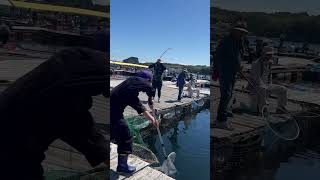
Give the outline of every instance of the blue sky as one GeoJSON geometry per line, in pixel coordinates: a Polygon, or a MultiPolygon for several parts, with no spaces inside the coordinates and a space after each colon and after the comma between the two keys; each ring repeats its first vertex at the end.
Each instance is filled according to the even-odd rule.
{"type": "Polygon", "coordinates": [[[140,62],[153,62],[160,56],[162,52],[168,48],[172,48],[162,58],[164,62],[173,63],[188,64],[209,65],[210,59],[210,0],[112,0],[110,3],[110,22],[111,44],[111,59],[116,60],[122,60],[131,56],[138,57],[140,62]]]}
{"type": "Polygon", "coordinates": [[[218,7],[216,6],[223,8],[233,10],[243,11],[247,11],[274,12],[285,11],[290,12],[307,12],[310,14],[315,15],[319,15],[320,13],[320,1],[318,0],[212,0],[211,5],[218,7]]]}

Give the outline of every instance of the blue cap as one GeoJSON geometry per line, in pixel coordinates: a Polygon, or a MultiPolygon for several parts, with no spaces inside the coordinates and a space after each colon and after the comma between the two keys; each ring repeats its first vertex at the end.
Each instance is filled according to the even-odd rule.
{"type": "Polygon", "coordinates": [[[152,73],[150,71],[144,70],[145,71],[141,71],[136,74],[136,76],[150,81],[152,80],[152,73]]]}

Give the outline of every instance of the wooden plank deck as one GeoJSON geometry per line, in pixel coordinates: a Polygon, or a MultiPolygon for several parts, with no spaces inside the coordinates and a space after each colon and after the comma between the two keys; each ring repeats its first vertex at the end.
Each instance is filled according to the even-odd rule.
{"type": "MultiPolygon", "coordinates": [[[[164,80],[161,92],[161,96],[160,103],[158,103],[157,93],[156,95],[154,103],[154,108],[158,110],[159,112],[164,111],[171,109],[173,109],[178,106],[186,106],[191,104],[193,100],[192,98],[183,97],[181,101],[177,101],[178,94],[178,90],[174,83],[165,81],[164,80]]],[[[124,112],[125,116],[134,116],[138,115],[136,111],[130,107],[127,107],[124,112]]],[[[140,92],[139,97],[144,105],[148,107],[147,102],[148,97],[145,93],[141,93],[140,92]]],[[[110,85],[110,87],[114,87],[121,83],[124,80],[111,80],[110,85]]],[[[207,96],[209,95],[200,93],[200,97],[202,98],[209,97],[207,96]]],[[[184,88],[184,93],[188,94],[187,93],[186,88],[184,88]]]]}
{"type": "MultiPolygon", "coordinates": [[[[272,72],[273,74],[282,73],[286,73],[303,72],[308,71],[309,69],[308,67],[300,65],[296,65],[286,66],[278,65],[276,66],[272,66],[272,72]]],[[[246,73],[250,72],[251,68],[251,65],[246,64],[244,67],[244,68],[243,72],[247,72],[246,73]]]]}
{"type": "MultiPolygon", "coordinates": [[[[292,89],[289,86],[287,93],[288,101],[289,101],[303,105],[308,105],[320,106],[320,99],[319,92],[307,91],[303,91],[292,89]]],[[[235,90],[237,91],[241,91],[242,89],[242,87],[246,87],[247,83],[246,81],[242,80],[238,80],[235,85],[235,90]]],[[[219,85],[218,81],[214,81],[213,83],[212,81],[212,86],[217,87],[219,87],[219,85]]]]}
{"type": "MultiPolygon", "coordinates": [[[[280,56],[279,59],[279,65],[273,65],[272,68],[272,73],[280,73],[301,72],[308,71],[307,65],[311,65],[318,64],[314,60],[310,59],[293,57],[286,57],[280,56]]],[[[294,102],[306,105],[311,105],[320,106],[320,99],[319,92],[315,92],[309,91],[301,91],[288,88],[288,100],[294,102]]],[[[235,86],[236,91],[237,90],[241,90],[241,86],[246,86],[247,82],[243,80],[238,80],[235,86]]],[[[242,64],[244,67],[244,71],[249,72],[251,68],[251,64],[246,64],[244,61],[242,64]]],[[[212,84],[216,86],[218,86],[218,82],[213,82],[212,84]]]]}
{"type": "Polygon", "coordinates": [[[172,180],[174,179],[170,177],[157,170],[154,169],[149,166],[150,164],[133,155],[129,155],[129,164],[136,166],[137,170],[135,173],[130,176],[124,176],[117,173],[116,174],[117,161],[117,157],[118,157],[116,149],[117,149],[117,145],[110,143],[110,150],[111,148],[110,155],[110,170],[111,168],[110,180],[172,180]]]}
{"type": "MultiPolygon", "coordinates": [[[[211,129],[211,138],[217,141],[222,141],[227,140],[232,142],[236,142],[242,139],[245,139],[257,134],[261,133],[266,125],[262,117],[245,110],[241,110],[240,102],[249,105],[249,94],[245,93],[238,92],[234,92],[234,97],[236,97],[237,101],[233,106],[234,116],[229,119],[232,125],[235,129],[232,131],[222,129],[214,128],[214,123],[217,113],[219,103],[220,91],[218,87],[211,86],[211,90],[212,96],[216,99],[213,101],[211,101],[211,108],[213,111],[211,117],[211,124],[213,125],[211,129]]],[[[301,111],[301,107],[297,104],[289,102],[287,106],[288,109],[293,112],[301,111]]],[[[270,99],[270,104],[271,110],[275,110],[276,106],[276,99],[270,99]]]]}
{"type": "MultiPolygon", "coordinates": [[[[0,63],[0,79],[3,80],[14,81],[30,71],[39,65],[43,62],[45,61],[41,60],[26,60],[20,59],[22,60],[1,60],[0,63]]],[[[3,57],[1,56],[0,56],[1,59],[3,57]]]]}

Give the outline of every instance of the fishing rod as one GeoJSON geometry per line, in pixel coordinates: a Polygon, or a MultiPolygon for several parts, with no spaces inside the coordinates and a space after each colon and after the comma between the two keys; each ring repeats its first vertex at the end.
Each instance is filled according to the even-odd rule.
{"type": "Polygon", "coordinates": [[[160,55],[159,59],[161,59],[168,50],[172,49],[173,48],[168,48],[160,55]]]}

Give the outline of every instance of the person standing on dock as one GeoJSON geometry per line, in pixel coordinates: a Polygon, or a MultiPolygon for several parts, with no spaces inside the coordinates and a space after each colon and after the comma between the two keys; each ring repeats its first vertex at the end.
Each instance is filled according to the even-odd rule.
{"type": "Polygon", "coordinates": [[[109,53],[110,49],[110,34],[107,25],[106,20],[102,19],[101,19],[97,22],[99,23],[97,29],[93,36],[93,41],[92,43],[93,49],[107,53],[109,53]]]}
{"type": "Polygon", "coordinates": [[[1,153],[1,176],[10,179],[39,180],[43,180],[43,169],[41,164],[45,157],[45,153],[49,147],[55,140],[60,139],[67,143],[83,154],[91,166],[96,166],[103,162],[109,167],[109,142],[97,128],[94,120],[89,110],[92,106],[92,97],[103,94],[107,97],[109,93],[109,70],[108,57],[102,53],[83,48],[68,48],[57,53],[34,69],[14,82],[4,91],[0,95],[0,118],[1,124],[0,129],[1,153]]]}
{"type": "Polygon", "coordinates": [[[161,93],[162,83],[162,76],[163,72],[167,69],[166,68],[161,61],[161,59],[158,59],[156,63],[150,65],[149,67],[150,69],[152,68],[154,69],[152,85],[155,90],[157,91],[158,95],[158,102],[160,102],[161,93]]]}
{"type": "Polygon", "coordinates": [[[10,29],[4,22],[0,20],[0,39],[2,42],[2,46],[3,46],[8,42],[10,34],[10,29]]]}
{"type": "Polygon", "coordinates": [[[273,54],[273,48],[268,46],[263,48],[262,57],[255,61],[252,65],[250,76],[250,81],[248,84],[248,88],[250,92],[254,99],[251,100],[250,109],[254,112],[259,112],[266,103],[267,101],[267,97],[269,93],[274,94],[278,97],[278,101],[277,112],[280,113],[287,112],[286,108],[287,102],[287,89],[283,86],[272,84],[271,67],[271,61],[273,54]]]}
{"type": "Polygon", "coordinates": [[[283,46],[284,42],[286,38],[286,34],[284,33],[283,32],[280,36],[279,40],[278,53],[280,52],[283,46]]]}
{"type": "Polygon", "coordinates": [[[112,89],[110,98],[111,126],[111,140],[115,142],[118,146],[118,161],[117,172],[121,173],[130,174],[136,171],[136,167],[128,165],[128,157],[132,152],[132,147],[133,139],[127,124],[124,119],[124,115],[123,114],[126,107],[130,106],[136,110],[140,114],[142,113],[146,119],[148,119],[153,125],[158,126],[158,122],[147,110],[142,104],[139,99],[139,92],[145,92],[148,96],[148,104],[151,110],[153,110],[153,104],[152,97],[154,97],[155,91],[151,84],[152,80],[152,76],[151,72],[147,71],[142,71],[137,73],[136,77],[130,77],[119,85],[112,89]]]}
{"type": "Polygon", "coordinates": [[[259,38],[256,40],[256,57],[259,58],[262,56],[263,46],[263,39],[259,38]]]}
{"type": "Polygon", "coordinates": [[[38,23],[38,13],[35,11],[33,11],[32,14],[32,22],[35,27],[38,23]]]}
{"type": "Polygon", "coordinates": [[[181,101],[181,97],[183,90],[185,83],[186,85],[186,80],[188,76],[188,74],[186,73],[188,73],[186,68],[178,75],[177,82],[177,87],[179,88],[178,97],[178,101],[181,101]]]}
{"type": "Polygon", "coordinates": [[[232,97],[232,94],[236,78],[237,73],[241,70],[241,55],[240,50],[243,38],[248,34],[245,23],[239,23],[232,28],[230,34],[223,39],[222,40],[217,48],[216,52],[216,56],[217,60],[216,59],[217,68],[219,73],[220,95],[221,93],[220,99],[217,117],[215,127],[229,130],[233,130],[233,128],[227,120],[228,117],[233,117],[232,112],[229,112],[228,109],[229,103],[232,97]]]}

